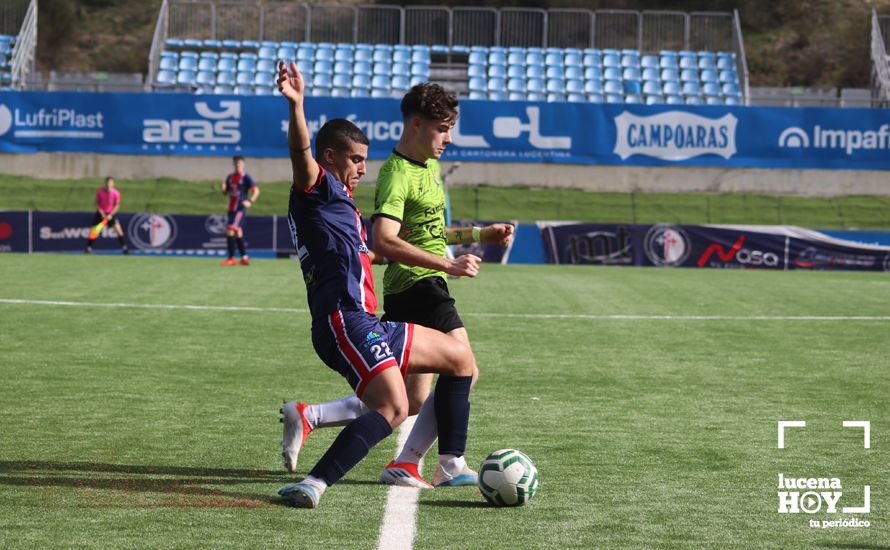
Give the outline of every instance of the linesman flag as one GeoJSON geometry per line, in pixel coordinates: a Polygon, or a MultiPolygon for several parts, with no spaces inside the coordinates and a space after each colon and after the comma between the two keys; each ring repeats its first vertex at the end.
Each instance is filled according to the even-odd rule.
{"type": "Polygon", "coordinates": [[[107,218],[103,218],[99,223],[91,227],[89,234],[89,240],[95,240],[106,226],[108,222],[107,218]]]}

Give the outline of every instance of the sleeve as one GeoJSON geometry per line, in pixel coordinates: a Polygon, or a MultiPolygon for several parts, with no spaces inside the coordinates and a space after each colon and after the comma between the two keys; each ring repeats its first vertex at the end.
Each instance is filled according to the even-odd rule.
{"type": "Polygon", "coordinates": [[[245,173],[244,178],[244,184],[247,189],[250,189],[256,186],[256,184],[253,178],[249,174],[245,173]]]}
{"type": "Polygon", "coordinates": [[[385,172],[381,172],[378,177],[375,190],[375,209],[372,217],[382,216],[401,222],[404,216],[404,208],[405,202],[408,192],[408,184],[407,179],[404,173],[399,171],[389,171],[385,172]]]}
{"type": "Polygon", "coordinates": [[[301,192],[305,195],[315,197],[323,202],[330,200],[331,192],[331,185],[330,178],[334,178],[324,168],[318,165],[319,172],[316,181],[308,188],[301,192]]]}

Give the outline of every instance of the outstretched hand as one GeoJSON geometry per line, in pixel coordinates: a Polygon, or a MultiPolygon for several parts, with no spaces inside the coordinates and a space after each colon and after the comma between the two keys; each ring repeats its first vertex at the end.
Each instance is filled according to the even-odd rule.
{"type": "Polygon", "coordinates": [[[284,61],[279,61],[278,70],[279,68],[278,86],[279,90],[290,102],[295,103],[301,102],[304,97],[305,86],[303,78],[297,67],[296,62],[291,61],[288,67],[284,61]]]}

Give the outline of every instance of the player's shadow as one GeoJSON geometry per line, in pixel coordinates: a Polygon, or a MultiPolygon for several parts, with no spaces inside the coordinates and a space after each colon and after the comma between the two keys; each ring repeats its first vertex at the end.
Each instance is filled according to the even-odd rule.
{"type": "MultiPolygon", "coordinates": [[[[248,469],[197,468],[170,466],[129,465],[85,462],[15,461],[0,461],[0,485],[31,487],[59,487],[113,490],[137,493],[153,493],[175,496],[169,507],[250,508],[274,506],[282,504],[273,489],[269,494],[261,494],[218,489],[217,486],[255,484],[274,484],[275,488],[297,481],[293,475],[279,471],[248,469]],[[144,476],[168,476],[164,477],[148,477],[144,476]]],[[[378,484],[367,480],[340,480],[343,485],[378,484]]]]}
{"type": "Polygon", "coordinates": [[[490,508],[491,506],[484,502],[476,501],[454,500],[436,500],[434,501],[421,501],[419,505],[423,506],[438,507],[461,508],[490,508]]]}

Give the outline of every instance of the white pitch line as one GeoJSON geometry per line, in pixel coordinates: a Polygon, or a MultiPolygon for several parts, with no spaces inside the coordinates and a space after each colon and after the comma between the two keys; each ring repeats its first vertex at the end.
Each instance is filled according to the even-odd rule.
{"type": "MultiPolygon", "coordinates": [[[[416,518],[420,488],[392,486],[388,490],[383,522],[381,526],[378,540],[377,549],[382,550],[411,550],[416,532],[416,518]]],[[[401,424],[395,456],[399,454],[405,443],[413,425],[416,417],[412,416],[408,418],[401,424]]],[[[419,466],[419,470],[422,474],[422,461],[419,466]]]]}
{"type": "MultiPolygon", "coordinates": [[[[884,322],[890,321],[890,316],[824,316],[806,315],[802,316],[782,315],[771,316],[763,315],[741,316],[717,315],[599,315],[587,314],[483,312],[463,312],[462,316],[477,317],[535,319],[557,319],[607,321],[861,321],[884,322]]],[[[89,302],[8,299],[0,298],[0,304],[58,306],[71,307],[120,308],[176,310],[247,312],[307,313],[309,309],[297,308],[239,306],[211,306],[180,304],[97,303],[89,302]]]]}

